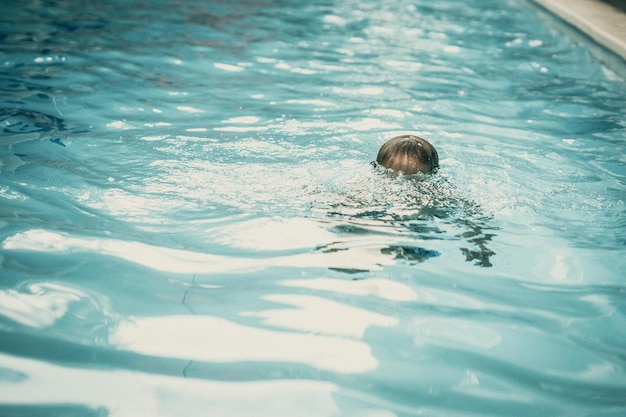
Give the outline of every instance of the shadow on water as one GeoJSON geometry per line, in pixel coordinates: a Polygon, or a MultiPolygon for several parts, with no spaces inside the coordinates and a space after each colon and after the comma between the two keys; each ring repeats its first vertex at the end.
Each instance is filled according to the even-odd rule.
{"type": "Polygon", "coordinates": [[[3,127],[2,132],[7,135],[39,132],[60,132],[68,130],[65,121],[57,117],[31,110],[15,108],[13,109],[0,109],[0,123],[3,127]]]}
{"type": "MultiPolygon", "coordinates": [[[[312,207],[323,212],[334,221],[331,231],[340,236],[357,239],[369,237],[385,244],[379,249],[381,254],[390,256],[396,261],[410,265],[415,265],[441,255],[442,245],[434,242],[450,242],[460,252],[465,261],[480,267],[493,267],[492,259],[496,254],[489,246],[498,228],[493,224],[491,215],[485,213],[481,207],[470,199],[442,173],[427,177],[405,176],[394,176],[375,168],[370,172],[361,172],[343,184],[326,184],[327,190],[308,190],[308,194],[314,197],[312,207]]],[[[323,252],[345,251],[350,249],[340,242],[321,246],[316,249],[323,252]]],[[[363,272],[360,270],[347,270],[343,272],[363,272]]]]}
{"type": "MultiPolygon", "coordinates": [[[[40,138],[44,138],[57,145],[65,147],[67,138],[73,134],[82,133],[88,131],[83,127],[79,127],[76,123],[66,120],[64,115],[59,108],[57,100],[63,100],[67,92],[36,82],[29,82],[7,77],[0,73],[0,96],[11,98],[0,100],[0,134],[3,138],[3,145],[8,146],[12,144],[33,140],[34,135],[40,138]]],[[[43,70],[35,68],[30,70],[30,76],[36,78],[43,70]]]]}

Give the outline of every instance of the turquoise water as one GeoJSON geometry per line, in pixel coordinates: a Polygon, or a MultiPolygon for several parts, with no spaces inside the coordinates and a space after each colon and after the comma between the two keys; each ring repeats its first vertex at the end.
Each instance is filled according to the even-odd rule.
{"type": "Polygon", "coordinates": [[[0,6],[0,141],[0,415],[5,416],[625,416],[626,412],[626,84],[592,58],[585,48],[566,39],[526,1],[290,1],[7,1],[0,6]],[[369,164],[386,138],[409,132],[428,138],[439,150],[441,169],[433,177],[417,179],[384,175],[369,164]]]}

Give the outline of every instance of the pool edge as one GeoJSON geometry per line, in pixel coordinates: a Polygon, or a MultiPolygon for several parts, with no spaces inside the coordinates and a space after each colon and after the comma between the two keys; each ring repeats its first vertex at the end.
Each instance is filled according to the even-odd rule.
{"type": "Polygon", "coordinates": [[[590,51],[599,61],[626,80],[626,13],[612,4],[599,0],[533,0],[531,1],[589,38],[584,39],[571,33],[567,34],[575,41],[584,43],[589,47],[590,51]],[[589,45],[594,42],[598,45],[589,45]]]}

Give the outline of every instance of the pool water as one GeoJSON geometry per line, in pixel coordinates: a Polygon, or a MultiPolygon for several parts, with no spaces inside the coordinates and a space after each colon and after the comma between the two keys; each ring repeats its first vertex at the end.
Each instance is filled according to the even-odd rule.
{"type": "Polygon", "coordinates": [[[475,0],[465,1],[281,0],[231,1],[5,1],[0,5],[0,215],[0,415],[5,416],[529,416],[626,416],[626,85],[623,80],[593,59],[586,48],[565,38],[528,0],[475,0]],[[435,175],[417,178],[391,175],[370,165],[383,141],[404,132],[424,136],[438,149],[441,168],[435,175]]]}

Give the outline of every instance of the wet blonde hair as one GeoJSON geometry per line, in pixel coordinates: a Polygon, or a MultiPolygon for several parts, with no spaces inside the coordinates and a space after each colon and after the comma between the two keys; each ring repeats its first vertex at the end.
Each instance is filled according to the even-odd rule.
{"type": "Polygon", "coordinates": [[[439,165],[438,154],[433,145],[424,139],[413,135],[402,135],[390,139],[382,145],[378,153],[376,161],[378,164],[386,168],[401,172],[408,175],[420,172],[425,173],[433,172],[439,165]]]}

